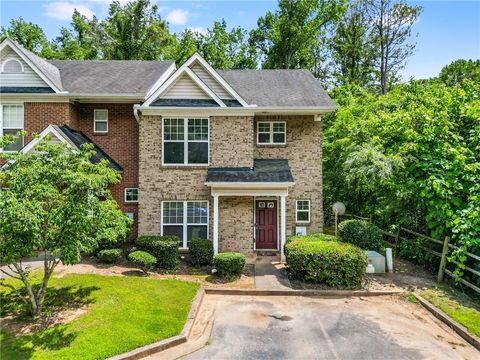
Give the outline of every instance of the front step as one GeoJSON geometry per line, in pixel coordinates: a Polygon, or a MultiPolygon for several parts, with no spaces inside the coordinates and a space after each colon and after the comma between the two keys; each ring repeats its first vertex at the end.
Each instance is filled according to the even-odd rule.
{"type": "Polygon", "coordinates": [[[279,256],[279,252],[274,250],[266,251],[268,250],[256,250],[255,253],[257,256],[258,257],[270,257],[279,256]]]}

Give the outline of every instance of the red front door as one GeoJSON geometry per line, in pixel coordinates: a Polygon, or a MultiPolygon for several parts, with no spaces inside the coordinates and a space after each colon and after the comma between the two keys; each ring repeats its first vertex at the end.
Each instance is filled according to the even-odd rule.
{"type": "Polygon", "coordinates": [[[277,249],[277,201],[273,200],[256,200],[256,236],[255,240],[256,244],[256,249],[277,249]]]}

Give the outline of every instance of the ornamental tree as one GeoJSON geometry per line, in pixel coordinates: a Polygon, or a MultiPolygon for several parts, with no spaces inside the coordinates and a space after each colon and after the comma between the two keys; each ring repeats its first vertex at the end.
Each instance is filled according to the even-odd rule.
{"type": "MultiPolygon", "coordinates": [[[[79,150],[63,144],[52,144],[45,138],[36,146],[35,151],[27,153],[0,153],[0,158],[6,161],[0,172],[0,263],[8,266],[10,271],[1,270],[4,274],[19,280],[24,284],[25,292],[18,291],[12,284],[3,282],[2,285],[8,287],[17,294],[32,316],[39,315],[46,295],[48,282],[56,266],[61,262],[66,265],[76,264],[81,260],[81,252],[90,252],[96,249],[98,242],[114,242],[127,236],[132,221],[118,208],[107,187],[120,181],[120,175],[109,167],[106,160],[94,164],[89,160],[94,153],[92,144],[85,145],[79,150]],[[22,258],[34,255],[38,251],[43,252],[44,264],[43,277],[39,285],[33,285],[29,276],[30,269],[22,265],[22,258]]],[[[0,146],[13,139],[5,137],[0,139],[0,146]]]]}

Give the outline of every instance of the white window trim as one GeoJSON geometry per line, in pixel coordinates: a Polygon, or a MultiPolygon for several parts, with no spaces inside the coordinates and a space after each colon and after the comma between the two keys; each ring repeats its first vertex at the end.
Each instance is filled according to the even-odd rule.
{"type": "Polygon", "coordinates": [[[18,73],[6,73],[4,69],[6,64],[9,62],[14,61],[20,64],[21,68],[21,72],[19,73],[24,73],[25,70],[24,69],[23,63],[17,59],[11,58],[3,62],[1,72],[7,74],[20,74],[18,73]]]}
{"type": "Polygon", "coordinates": [[[127,203],[138,203],[138,201],[139,193],[138,188],[125,188],[124,191],[124,202],[127,203]],[[137,190],[137,200],[127,200],[127,191],[130,190],[137,190]]]}
{"type": "Polygon", "coordinates": [[[296,223],[301,224],[309,224],[311,220],[311,201],[307,199],[297,199],[299,200],[295,200],[295,217],[296,223]],[[298,211],[305,212],[307,212],[307,210],[299,210],[298,207],[298,202],[300,201],[304,201],[308,202],[308,220],[298,220],[298,211]]]}
{"type": "MultiPolygon", "coordinates": [[[[6,106],[17,106],[21,105],[23,109],[22,127],[21,129],[15,128],[6,128],[8,129],[12,129],[21,131],[25,129],[25,112],[24,103],[8,103],[6,104],[0,104],[0,136],[1,138],[4,134],[3,119],[3,107],[6,106]]],[[[9,153],[14,153],[18,151],[7,150],[3,150],[3,148],[0,148],[0,152],[9,153]]],[[[22,149],[24,148],[25,144],[25,139],[22,135],[22,149]]]]}
{"type": "MultiPolygon", "coordinates": [[[[287,126],[286,121],[257,121],[257,145],[272,146],[282,145],[286,145],[287,141],[287,126]],[[274,136],[273,128],[273,124],[275,123],[283,123],[285,126],[285,131],[283,132],[284,136],[284,142],[273,142],[273,134],[274,136]],[[263,123],[268,123],[270,126],[270,132],[269,130],[270,138],[270,142],[266,143],[260,142],[259,139],[259,128],[260,124],[265,124],[263,123]]],[[[266,132],[261,132],[264,133],[266,132]]]]}
{"type": "Polygon", "coordinates": [[[109,125],[109,116],[108,109],[94,109],[93,129],[93,132],[97,134],[103,134],[108,133],[109,125]],[[97,120],[96,117],[96,113],[100,111],[106,111],[107,115],[107,119],[105,120],[97,120]],[[97,131],[96,128],[96,123],[99,122],[106,122],[106,130],[104,131],[97,131]]]}
{"type": "Polygon", "coordinates": [[[179,167],[177,166],[186,167],[206,167],[210,165],[210,117],[200,116],[178,117],[172,116],[162,118],[161,122],[162,132],[161,136],[162,144],[162,167],[179,167]],[[165,142],[164,137],[164,121],[170,119],[184,119],[184,140],[168,140],[167,142],[184,142],[184,163],[165,163],[164,154],[165,154],[164,147],[165,142]],[[208,151],[207,157],[208,155],[207,163],[203,164],[192,164],[188,163],[188,142],[194,142],[207,143],[208,148],[207,153],[208,151]],[[207,119],[208,141],[200,140],[188,140],[188,119],[207,119]]]}
{"type": "Polygon", "coordinates": [[[188,226],[207,226],[207,238],[209,238],[210,211],[210,205],[208,200],[187,200],[183,201],[179,200],[166,200],[161,202],[161,212],[160,216],[161,220],[161,236],[163,236],[163,226],[182,226],[183,230],[183,241],[181,249],[188,249],[187,244],[188,226]],[[187,204],[190,202],[205,202],[207,205],[207,224],[189,223],[187,221],[187,204]],[[168,202],[178,202],[183,203],[183,223],[167,224],[163,224],[163,217],[164,203],[168,202]]]}

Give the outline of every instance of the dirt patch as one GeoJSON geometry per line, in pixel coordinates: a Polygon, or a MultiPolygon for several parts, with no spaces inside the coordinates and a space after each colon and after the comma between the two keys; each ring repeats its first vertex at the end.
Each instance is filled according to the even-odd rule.
{"type": "MultiPolygon", "coordinates": [[[[167,279],[174,279],[182,281],[188,281],[200,283],[202,287],[215,288],[235,288],[248,289],[255,288],[254,275],[254,269],[253,265],[247,265],[241,276],[233,281],[228,282],[218,277],[211,275],[208,267],[200,268],[191,268],[183,262],[178,270],[169,273],[165,272],[150,272],[149,276],[154,278],[167,279]]],[[[111,265],[98,262],[95,258],[84,258],[80,264],[67,266],[62,264],[57,267],[53,277],[62,277],[69,274],[91,274],[113,276],[144,276],[142,272],[131,266],[126,262],[111,265]]]]}
{"type": "Polygon", "coordinates": [[[17,315],[9,315],[1,318],[1,323],[2,329],[16,335],[15,336],[32,334],[61,324],[65,324],[81,316],[88,310],[86,306],[74,309],[61,309],[49,308],[49,312],[41,315],[40,317],[34,320],[30,319],[26,320],[17,318],[17,315]]]}

